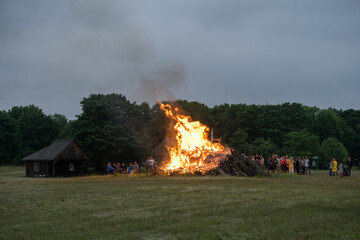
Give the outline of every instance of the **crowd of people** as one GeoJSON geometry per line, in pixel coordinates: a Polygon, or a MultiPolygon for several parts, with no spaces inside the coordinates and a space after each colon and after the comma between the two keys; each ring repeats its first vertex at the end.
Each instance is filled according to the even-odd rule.
{"type": "MultiPolygon", "coordinates": [[[[276,174],[281,172],[283,173],[307,175],[311,174],[311,168],[315,169],[317,167],[317,163],[315,159],[313,159],[310,166],[310,161],[307,156],[301,157],[299,156],[294,159],[293,157],[287,155],[283,156],[273,155],[265,161],[264,157],[257,155],[252,155],[248,156],[242,155],[246,158],[248,158],[254,161],[262,167],[265,168],[267,167],[268,173],[274,173],[276,174]]],[[[140,172],[140,165],[135,161],[134,163],[130,163],[127,168],[124,163],[120,164],[120,163],[114,164],[108,163],[107,168],[107,174],[114,174],[116,173],[121,174],[131,174],[140,172]]],[[[345,175],[346,176],[350,176],[351,174],[352,163],[351,158],[348,159],[345,172],[342,163],[338,164],[334,157],[329,164],[329,176],[340,176],[341,178],[345,175]]],[[[154,172],[156,167],[155,161],[151,156],[146,158],[145,165],[145,172],[154,172]]]]}
{"type": "MultiPolygon", "coordinates": [[[[130,163],[127,168],[124,163],[120,164],[121,163],[112,163],[114,164],[108,163],[107,168],[107,173],[110,174],[116,174],[114,173],[121,174],[130,174],[139,173],[140,171],[140,165],[135,161],[134,163],[130,163]]],[[[146,172],[151,172],[155,171],[155,161],[151,156],[147,158],[145,162],[145,166],[146,172]]]]}
{"type": "MultiPolygon", "coordinates": [[[[266,163],[263,157],[258,155],[253,155],[247,156],[243,156],[249,158],[257,163],[262,167],[267,167],[268,173],[274,173],[276,174],[281,172],[284,173],[307,175],[311,174],[311,168],[314,169],[318,166],[315,158],[311,162],[308,157],[301,157],[299,156],[295,158],[294,157],[273,155],[266,160],[266,163]]],[[[334,157],[329,164],[329,172],[330,176],[340,176],[341,178],[345,175],[346,176],[351,176],[351,169],[353,165],[351,158],[350,157],[344,167],[342,163],[338,164],[334,157]]]]}
{"type": "Polygon", "coordinates": [[[342,179],[344,175],[347,176],[351,176],[351,169],[353,165],[351,158],[348,159],[346,167],[346,171],[345,171],[342,163],[338,164],[338,163],[334,157],[329,163],[329,175],[332,176],[340,176],[342,179]]]}
{"type": "Polygon", "coordinates": [[[284,156],[273,155],[267,159],[267,165],[268,173],[272,172],[276,174],[280,172],[294,174],[298,174],[307,175],[311,174],[311,168],[309,167],[316,168],[317,164],[314,158],[310,166],[310,161],[308,157],[301,157],[299,156],[294,159],[294,157],[289,157],[288,155],[284,156]]]}
{"type": "Polygon", "coordinates": [[[293,157],[289,157],[288,155],[284,156],[272,155],[272,156],[268,158],[266,162],[265,161],[264,157],[257,155],[252,155],[248,156],[243,156],[249,158],[257,163],[262,167],[266,168],[267,166],[268,173],[274,173],[276,174],[281,172],[285,173],[296,174],[294,173],[306,175],[311,174],[311,167],[316,169],[317,165],[317,163],[314,158],[310,166],[310,161],[307,156],[303,157],[297,157],[294,159],[293,157]]]}

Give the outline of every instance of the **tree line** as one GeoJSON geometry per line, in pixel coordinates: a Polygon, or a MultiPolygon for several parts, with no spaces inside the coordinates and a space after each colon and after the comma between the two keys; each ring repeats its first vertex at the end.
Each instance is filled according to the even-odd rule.
{"type": "MultiPolygon", "coordinates": [[[[21,164],[20,159],[48,145],[56,138],[74,138],[90,156],[92,166],[98,171],[103,171],[108,161],[129,163],[135,161],[142,162],[150,155],[157,156],[163,147],[169,121],[160,109],[158,104],[151,106],[146,103],[137,104],[128,100],[122,94],[92,94],[81,101],[82,113],[74,120],[69,120],[62,114],[47,115],[40,109],[34,105],[24,106],[16,106],[7,111],[0,111],[0,165],[14,165],[21,164]]],[[[332,156],[341,161],[350,157],[358,160],[360,153],[360,110],[352,110],[320,109],[316,107],[311,107],[296,103],[287,103],[275,105],[222,104],[211,107],[199,102],[189,102],[185,100],[178,100],[172,103],[176,105],[192,118],[214,129],[214,137],[222,139],[222,143],[246,154],[260,154],[266,157],[274,154],[311,157],[318,156],[320,168],[326,168],[332,156]]]]}

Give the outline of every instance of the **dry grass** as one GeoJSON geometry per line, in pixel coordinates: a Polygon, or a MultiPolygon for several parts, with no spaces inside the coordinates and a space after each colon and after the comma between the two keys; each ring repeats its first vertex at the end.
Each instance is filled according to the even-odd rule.
{"type": "Polygon", "coordinates": [[[352,178],[329,178],[326,171],[308,176],[294,176],[282,175],[271,178],[205,177],[152,177],[140,176],[130,177],[96,176],[77,178],[24,178],[24,168],[0,167],[0,239],[360,239],[359,221],[360,211],[360,172],[354,172],[352,178]]]}

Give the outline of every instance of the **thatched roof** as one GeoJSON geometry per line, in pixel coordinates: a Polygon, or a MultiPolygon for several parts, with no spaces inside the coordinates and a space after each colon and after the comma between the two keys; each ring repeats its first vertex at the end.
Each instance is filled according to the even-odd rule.
{"type": "MultiPolygon", "coordinates": [[[[74,142],[81,149],[79,145],[73,140],[75,139],[57,139],[50,145],[40,150],[21,159],[23,161],[51,161],[57,159],[57,158],[68,146],[74,142]]],[[[87,156],[85,152],[83,153],[87,156]]]]}

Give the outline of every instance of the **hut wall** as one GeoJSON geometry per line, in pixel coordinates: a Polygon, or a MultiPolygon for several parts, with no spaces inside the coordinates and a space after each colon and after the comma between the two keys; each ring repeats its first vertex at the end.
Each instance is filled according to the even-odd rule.
{"type": "Polygon", "coordinates": [[[47,161],[28,161],[26,165],[26,176],[29,177],[41,176],[42,177],[47,177],[50,175],[49,172],[49,162],[47,161]],[[39,163],[39,171],[35,171],[35,163],[39,163]]]}
{"type": "Polygon", "coordinates": [[[83,174],[83,160],[67,159],[58,159],[55,165],[55,176],[82,176],[83,174]],[[70,165],[73,164],[73,171],[70,171],[70,165]]]}
{"type": "Polygon", "coordinates": [[[48,170],[49,176],[53,176],[53,161],[49,161],[48,164],[48,170]]]}

